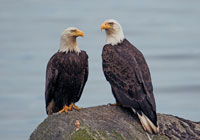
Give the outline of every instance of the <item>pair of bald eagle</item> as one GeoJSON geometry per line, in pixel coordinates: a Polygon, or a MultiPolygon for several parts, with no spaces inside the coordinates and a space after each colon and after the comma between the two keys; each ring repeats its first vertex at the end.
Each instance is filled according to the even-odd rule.
{"type": "MultiPolygon", "coordinates": [[[[150,73],[148,66],[142,53],[127,40],[124,36],[122,28],[116,20],[111,19],[103,22],[100,29],[105,29],[107,37],[105,47],[104,45],[102,55],[103,65],[103,69],[106,79],[111,85],[112,92],[116,100],[116,103],[122,106],[127,108],[131,108],[133,112],[137,114],[140,121],[143,127],[147,132],[152,133],[158,133],[159,129],[157,123],[156,107],[154,98],[153,91],[152,83],[150,73]]],[[[75,104],[80,98],[87,80],[88,76],[88,56],[85,51],[79,49],[76,39],[79,36],[84,36],[84,33],[80,30],[76,28],[71,28],[66,29],[61,35],[60,46],[59,51],[52,56],[48,63],[46,73],[46,85],[45,90],[46,110],[48,115],[57,112],[61,113],[66,112],[73,109],[80,110],[75,104]]]]}

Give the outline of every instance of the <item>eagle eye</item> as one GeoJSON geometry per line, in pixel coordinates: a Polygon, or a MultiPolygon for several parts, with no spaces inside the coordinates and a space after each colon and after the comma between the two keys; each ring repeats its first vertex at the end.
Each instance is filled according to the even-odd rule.
{"type": "Polygon", "coordinates": [[[77,31],[74,29],[70,31],[72,32],[72,33],[77,31]]]}
{"type": "Polygon", "coordinates": [[[107,24],[112,25],[114,24],[114,22],[110,22],[107,24]]]}

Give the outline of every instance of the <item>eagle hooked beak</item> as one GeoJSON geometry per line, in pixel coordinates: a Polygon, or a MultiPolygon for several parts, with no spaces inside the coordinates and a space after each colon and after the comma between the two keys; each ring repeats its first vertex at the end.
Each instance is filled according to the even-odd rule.
{"type": "Polygon", "coordinates": [[[75,30],[77,31],[73,33],[73,36],[77,37],[80,36],[84,37],[84,32],[80,30],[75,30]]]}
{"type": "Polygon", "coordinates": [[[106,30],[112,28],[112,26],[107,23],[103,23],[102,25],[101,23],[101,32],[104,28],[106,30]]]}

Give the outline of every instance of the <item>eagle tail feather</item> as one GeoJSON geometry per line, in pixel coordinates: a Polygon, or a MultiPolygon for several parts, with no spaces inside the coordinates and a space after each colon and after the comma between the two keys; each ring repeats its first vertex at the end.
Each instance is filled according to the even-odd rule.
{"type": "Polygon", "coordinates": [[[143,112],[141,115],[137,112],[138,117],[142,125],[143,129],[149,133],[150,134],[154,134],[152,133],[156,134],[159,133],[159,129],[158,125],[157,128],[143,112]]]}
{"type": "Polygon", "coordinates": [[[146,132],[145,132],[149,140],[152,140],[148,133],[146,132]]]}
{"type": "Polygon", "coordinates": [[[149,118],[145,115],[144,115],[148,123],[151,127],[151,129],[152,129],[154,134],[160,133],[159,132],[159,126],[155,126],[149,118]]]}

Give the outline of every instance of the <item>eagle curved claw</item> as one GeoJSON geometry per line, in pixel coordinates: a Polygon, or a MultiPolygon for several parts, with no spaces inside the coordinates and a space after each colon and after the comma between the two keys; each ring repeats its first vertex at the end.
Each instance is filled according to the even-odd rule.
{"type": "Polygon", "coordinates": [[[72,108],[78,111],[80,111],[82,108],[75,105],[75,104],[71,104],[70,107],[72,105],[72,108]]]}
{"type": "Polygon", "coordinates": [[[65,105],[62,110],[61,110],[57,113],[61,114],[63,112],[67,112],[71,109],[69,107],[65,105]]]}

